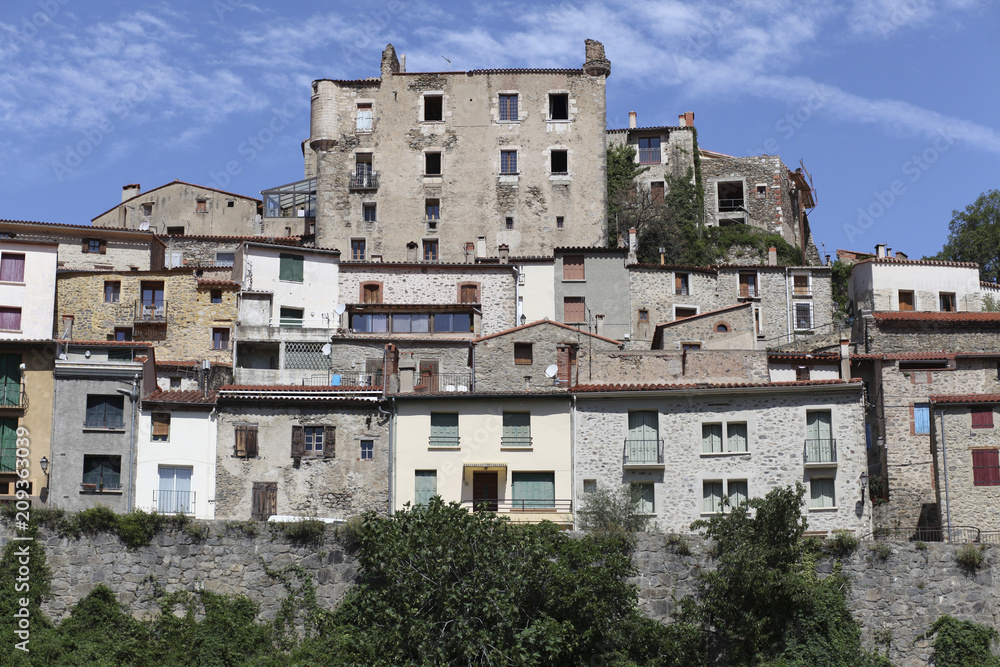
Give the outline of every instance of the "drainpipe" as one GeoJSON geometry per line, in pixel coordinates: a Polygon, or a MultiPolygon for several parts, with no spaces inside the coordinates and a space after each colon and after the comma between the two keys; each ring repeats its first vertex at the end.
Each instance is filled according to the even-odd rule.
{"type": "Polygon", "coordinates": [[[389,430],[388,437],[389,443],[388,496],[387,515],[391,515],[393,511],[393,492],[395,481],[393,474],[394,464],[395,449],[393,437],[394,437],[394,431],[393,427],[395,408],[395,398],[391,399],[392,411],[387,411],[383,409],[380,401],[376,406],[379,412],[389,416],[389,430]]]}
{"type": "Polygon", "coordinates": [[[947,408],[940,409],[941,425],[941,436],[942,454],[944,470],[945,491],[946,499],[946,518],[948,534],[948,538],[949,544],[952,540],[952,535],[950,515],[950,502],[947,467],[947,461],[945,439],[945,433],[944,416],[947,408]]]}
{"type": "Polygon", "coordinates": [[[576,470],[577,425],[577,421],[576,404],[577,398],[575,394],[571,394],[571,430],[571,501],[571,509],[573,513],[573,528],[575,531],[579,508],[577,503],[576,470]]]}
{"type": "Polygon", "coordinates": [[[514,272],[515,285],[514,300],[514,311],[515,315],[514,322],[514,327],[519,326],[521,313],[518,312],[520,302],[519,298],[521,295],[520,285],[521,277],[521,271],[520,267],[516,265],[511,266],[514,272]]]}
{"type": "Polygon", "coordinates": [[[791,303],[790,298],[789,279],[789,267],[785,266],[786,299],[786,333],[787,338],[786,342],[791,343],[793,339],[793,330],[792,325],[793,317],[790,309],[791,303]]]}
{"type": "Polygon", "coordinates": [[[129,397],[132,407],[132,414],[131,433],[129,441],[128,474],[127,511],[131,512],[133,508],[133,491],[134,483],[133,479],[134,467],[134,454],[136,442],[136,413],[139,394],[138,387],[138,375],[136,375],[132,382],[132,388],[130,392],[120,388],[116,390],[122,394],[129,397]]]}

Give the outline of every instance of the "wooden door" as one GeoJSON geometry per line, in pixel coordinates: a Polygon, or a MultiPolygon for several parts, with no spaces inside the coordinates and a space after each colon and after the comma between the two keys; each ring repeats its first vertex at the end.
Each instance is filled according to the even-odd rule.
{"type": "Polygon", "coordinates": [[[498,482],[497,473],[493,472],[473,472],[473,503],[475,511],[480,511],[482,510],[496,512],[498,508],[497,497],[498,499],[498,482]]]}

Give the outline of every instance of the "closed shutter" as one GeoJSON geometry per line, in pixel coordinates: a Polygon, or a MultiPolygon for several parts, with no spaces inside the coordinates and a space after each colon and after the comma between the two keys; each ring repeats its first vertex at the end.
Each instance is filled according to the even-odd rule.
{"type": "Polygon", "coordinates": [[[899,291],[898,295],[899,305],[899,311],[914,311],[914,300],[912,291],[899,291]]]}
{"type": "Polygon", "coordinates": [[[367,304],[382,303],[381,292],[381,285],[377,284],[367,284],[363,286],[363,302],[367,304]]]}
{"type": "Polygon", "coordinates": [[[747,452],[747,425],[742,423],[733,423],[727,425],[727,447],[729,452],[747,452]]]}
{"type": "Polygon", "coordinates": [[[265,521],[271,516],[277,513],[276,492],[276,482],[256,482],[253,484],[252,499],[252,518],[261,521],[265,521]]]}
{"type": "Polygon", "coordinates": [[[554,472],[514,472],[512,476],[514,510],[542,508],[553,508],[555,496],[554,491],[554,472]]]}
{"type": "Polygon", "coordinates": [[[811,491],[811,507],[817,508],[830,507],[835,507],[835,490],[834,479],[812,479],[810,483],[811,491]]]}
{"type": "Polygon", "coordinates": [[[17,437],[16,432],[18,420],[15,418],[4,418],[0,420],[0,472],[9,473],[15,472],[16,466],[16,441],[17,437]]]}
{"type": "Polygon", "coordinates": [[[323,432],[323,457],[328,459],[335,457],[336,430],[336,426],[325,426],[323,432]]]}
{"type": "Polygon", "coordinates": [[[930,412],[928,404],[914,404],[913,410],[914,412],[914,430],[915,434],[930,434],[930,412]]]}
{"type": "Polygon", "coordinates": [[[460,303],[478,303],[479,300],[478,295],[478,287],[475,285],[460,285],[460,303]]]}
{"type": "Polygon", "coordinates": [[[629,439],[633,441],[654,441],[658,439],[658,413],[654,411],[635,411],[629,413],[628,417],[629,421],[629,439]]]}
{"type": "Polygon", "coordinates": [[[247,433],[246,454],[248,458],[258,457],[258,428],[255,424],[247,427],[247,433]]]}
{"type": "Polygon", "coordinates": [[[664,204],[664,182],[657,181],[650,184],[651,190],[651,199],[654,204],[664,204]]]}
{"type": "Polygon", "coordinates": [[[995,486],[1000,485],[1000,451],[993,449],[987,450],[972,450],[974,486],[995,486]]]}
{"type": "Polygon", "coordinates": [[[152,439],[157,440],[165,440],[169,437],[170,415],[169,413],[158,413],[152,415],[152,439]]]}
{"type": "Polygon", "coordinates": [[[292,425],[291,444],[291,457],[298,458],[304,456],[305,452],[305,430],[303,426],[297,425],[292,425]]]}
{"type": "Polygon", "coordinates": [[[729,500],[731,507],[737,507],[748,500],[748,487],[746,481],[729,481],[728,484],[729,500]]]}
{"type": "Polygon", "coordinates": [[[703,512],[708,513],[716,513],[722,511],[722,506],[723,486],[721,482],[705,482],[703,486],[703,512]]]}
{"type": "Polygon", "coordinates": [[[723,451],[722,446],[722,424],[703,424],[702,428],[703,434],[703,453],[720,453],[723,451]]]}
{"type": "Polygon", "coordinates": [[[636,505],[636,510],[638,514],[650,515],[655,513],[654,492],[654,486],[650,483],[632,483],[631,488],[632,498],[636,505]]]}
{"type": "Polygon", "coordinates": [[[563,280],[585,280],[585,275],[584,256],[580,255],[569,255],[563,257],[563,280]]]}
{"type": "Polygon", "coordinates": [[[828,411],[815,411],[807,413],[807,439],[817,441],[828,441],[832,439],[831,418],[831,413],[828,411]]]}
{"type": "Polygon", "coordinates": [[[281,253],[279,257],[279,280],[294,282],[303,282],[303,257],[300,255],[281,253]]]}
{"type": "Polygon", "coordinates": [[[247,427],[243,425],[235,426],[234,435],[234,452],[236,457],[246,457],[246,445],[247,435],[246,431],[247,427]]]}
{"type": "Polygon", "coordinates": [[[516,412],[504,412],[502,416],[503,424],[502,442],[503,446],[530,446],[531,442],[530,431],[530,413],[516,412]]]}
{"type": "Polygon", "coordinates": [[[586,312],[585,302],[583,297],[564,297],[564,322],[573,323],[581,323],[587,321],[585,312],[586,312]]]}
{"type": "Polygon", "coordinates": [[[100,242],[100,249],[99,251],[101,255],[106,254],[107,248],[107,241],[102,239],[100,242]]]}
{"type": "Polygon", "coordinates": [[[20,366],[22,359],[21,354],[2,354],[0,357],[0,405],[11,406],[20,405],[20,383],[21,375],[20,366]]]}
{"type": "Polygon", "coordinates": [[[82,240],[82,247],[81,249],[83,253],[88,253],[89,251],[89,240],[85,238],[83,239],[82,240]]]}
{"type": "Polygon", "coordinates": [[[437,477],[436,470],[415,470],[415,505],[428,504],[431,498],[437,494],[437,477]]]}
{"type": "Polygon", "coordinates": [[[458,421],[458,413],[431,413],[431,423],[430,442],[431,446],[458,446],[459,442],[458,421]]]}
{"type": "Polygon", "coordinates": [[[972,422],[972,428],[993,428],[993,411],[991,406],[986,408],[971,408],[972,422]]]}

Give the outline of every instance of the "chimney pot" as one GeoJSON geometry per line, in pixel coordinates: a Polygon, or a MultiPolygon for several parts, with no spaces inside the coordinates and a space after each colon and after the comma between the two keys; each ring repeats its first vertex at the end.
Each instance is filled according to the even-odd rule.
{"type": "Polygon", "coordinates": [[[886,244],[880,243],[881,244],[876,244],[875,248],[876,252],[876,258],[886,258],[886,244]]]}
{"type": "Polygon", "coordinates": [[[777,266],[777,252],[775,247],[770,247],[768,250],[768,266],[777,266]]]}
{"type": "Polygon", "coordinates": [[[629,128],[634,130],[637,126],[637,113],[634,111],[629,111],[629,128]]]}

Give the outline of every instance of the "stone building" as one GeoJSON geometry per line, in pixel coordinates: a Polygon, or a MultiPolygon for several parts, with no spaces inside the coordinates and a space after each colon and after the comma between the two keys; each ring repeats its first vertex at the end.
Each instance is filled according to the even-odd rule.
{"type": "Polygon", "coordinates": [[[251,236],[261,233],[260,222],[261,200],[176,180],[142,193],[139,183],[122,186],[121,203],[92,218],[93,227],[109,227],[151,231],[160,235],[180,235],[251,236]]]}
{"type": "Polygon", "coordinates": [[[57,277],[57,316],[60,324],[72,319],[72,339],[91,340],[148,341],[156,347],[160,355],[168,359],[203,359],[232,364],[232,329],[236,318],[239,284],[231,280],[229,268],[121,272],[103,271],[61,271],[57,277]]]}
{"type": "Polygon", "coordinates": [[[36,241],[13,239],[0,239],[0,337],[10,339],[46,339],[51,335],[55,303],[55,284],[58,245],[53,241],[36,241]]]}
{"type": "Polygon", "coordinates": [[[744,224],[781,235],[786,241],[802,250],[802,264],[817,264],[821,261],[809,227],[808,211],[815,207],[814,192],[802,169],[791,172],[777,155],[735,157],[701,149],[700,154],[700,165],[705,197],[705,223],[708,227],[744,224]]]}
{"type": "Polygon", "coordinates": [[[271,516],[317,517],[344,520],[367,511],[389,511],[389,472],[390,468],[389,413],[380,401],[380,390],[345,391],[328,387],[250,386],[228,385],[219,390],[215,506],[215,518],[243,520],[251,519],[266,520],[271,516]]]}
{"type": "Polygon", "coordinates": [[[407,260],[407,244],[416,244],[421,257],[428,261],[461,262],[468,241],[494,248],[505,244],[513,255],[545,255],[555,246],[600,246],[605,240],[605,80],[611,71],[601,43],[587,39],[584,65],[579,69],[489,69],[464,72],[407,72],[391,44],[383,51],[380,77],[348,81],[323,79],[313,81],[311,129],[305,152],[305,179],[315,178],[316,245],[349,249],[356,260],[379,254],[387,261],[407,260]]]}
{"type": "Polygon", "coordinates": [[[49,477],[50,505],[73,512],[103,504],[117,512],[128,512],[137,505],[134,492],[137,409],[140,396],[156,390],[154,350],[145,343],[106,341],[73,341],[60,344],[54,366],[54,383],[52,409],[51,459],[49,477]]]}
{"type": "Polygon", "coordinates": [[[684,177],[690,168],[693,179],[696,168],[697,137],[694,128],[694,112],[679,114],[677,126],[638,127],[636,112],[629,112],[629,128],[609,129],[606,134],[608,147],[626,145],[634,147],[636,164],[647,169],[637,177],[638,185],[649,192],[652,203],[662,203],[667,192],[666,177],[684,177]]]}
{"type": "Polygon", "coordinates": [[[861,477],[867,466],[864,432],[861,427],[862,383],[827,380],[802,382],[678,385],[583,385],[572,388],[576,395],[574,492],[581,502],[597,488],[631,484],[644,512],[652,516],[663,531],[688,531],[692,521],[728,511],[725,501],[735,505],[751,497],[763,496],[773,488],[802,482],[806,488],[804,503],[810,530],[825,535],[832,530],[848,530],[860,535],[871,531],[870,505],[862,497],[861,477]]]}
{"type": "Polygon", "coordinates": [[[51,435],[53,424],[53,372],[56,344],[52,341],[22,341],[0,340],[0,465],[0,501],[13,501],[18,490],[27,491],[32,501],[49,502],[48,468],[54,459],[51,449],[51,435]],[[27,448],[27,477],[22,479],[17,473],[17,450],[27,448]]]}
{"type": "Polygon", "coordinates": [[[181,236],[160,236],[165,246],[165,262],[168,268],[188,267],[193,268],[218,267],[233,267],[236,254],[241,244],[248,241],[255,242],[296,246],[301,244],[300,237],[229,236],[181,235],[181,236]]]}
{"type": "Polygon", "coordinates": [[[704,349],[737,350],[753,350],[758,348],[752,303],[745,302],[722,308],[662,323],[656,325],[651,348],[655,350],[672,349],[679,349],[684,351],[704,349]]]}
{"type": "Polygon", "coordinates": [[[76,270],[158,270],[164,267],[164,244],[150,231],[102,228],[97,228],[87,225],[75,225],[22,221],[0,220],[0,236],[11,239],[58,244],[57,267],[76,270]]]}

